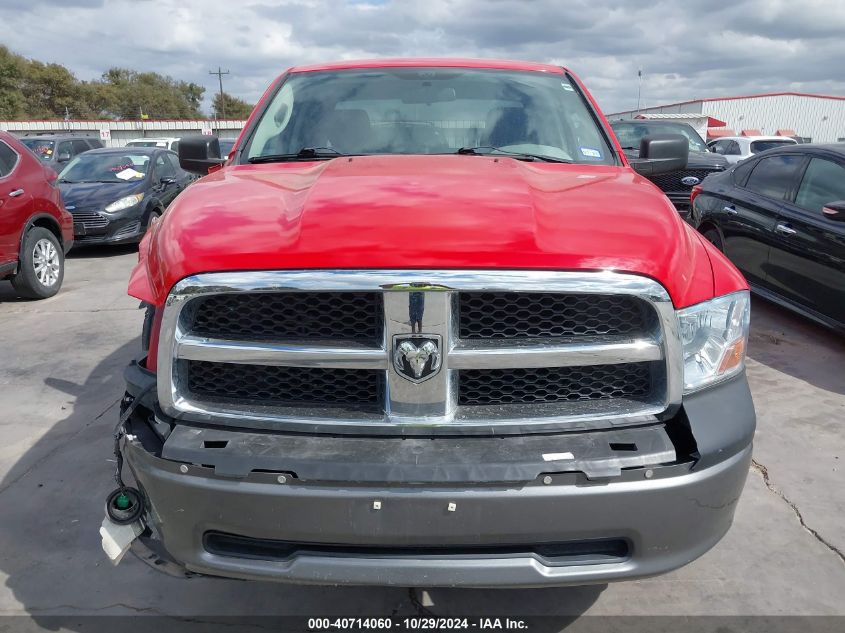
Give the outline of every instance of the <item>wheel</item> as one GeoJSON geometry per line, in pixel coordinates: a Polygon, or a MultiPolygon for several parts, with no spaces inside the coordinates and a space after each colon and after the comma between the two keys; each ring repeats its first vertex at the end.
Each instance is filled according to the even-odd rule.
{"type": "Polygon", "coordinates": [[[153,209],[150,213],[146,227],[145,232],[150,230],[154,223],[159,220],[162,214],[161,210],[157,209],[153,209]]]}
{"type": "Polygon", "coordinates": [[[723,251],[723,245],[721,236],[719,232],[716,228],[709,228],[702,233],[704,237],[714,245],[718,250],[723,251]]]}
{"type": "Polygon", "coordinates": [[[59,290],[62,284],[64,271],[64,253],[59,241],[54,234],[44,227],[33,227],[24,236],[20,259],[20,267],[18,272],[12,279],[12,285],[21,297],[36,299],[42,299],[54,296],[59,290]]]}

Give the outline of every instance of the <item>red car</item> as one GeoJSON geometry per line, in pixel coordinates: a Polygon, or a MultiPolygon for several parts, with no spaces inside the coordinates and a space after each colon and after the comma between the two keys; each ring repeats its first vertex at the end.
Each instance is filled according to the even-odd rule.
{"type": "Polygon", "coordinates": [[[148,304],[141,360],[129,367],[116,449],[119,486],[107,501],[102,540],[113,561],[130,547],[155,568],[177,573],[310,583],[490,587],[582,584],[654,575],[687,564],[716,544],[729,528],[750,465],[755,416],[744,368],[749,319],[748,284],[730,262],[680,218],[669,200],[645,175],[684,168],[689,144],[683,136],[656,135],[643,138],[638,158],[628,160],[589,93],[571,71],[552,65],[479,60],[378,60],[293,68],[278,79],[259,103],[225,164],[213,137],[183,137],[179,150],[182,167],[205,175],[178,197],[143,240],[128,292],[148,304]]]}
{"type": "Polygon", "coordinates": [[[10,278],[15,289],[24,298],[43,299],[55,295],[61,287],[64,273],[64,256],[73,244],[73,218],[64,208],[59,190],[55,183],[57,176],[50,168],[43,165],[23,144],[10,134],[0,131],[0,279],[10,278]]]}

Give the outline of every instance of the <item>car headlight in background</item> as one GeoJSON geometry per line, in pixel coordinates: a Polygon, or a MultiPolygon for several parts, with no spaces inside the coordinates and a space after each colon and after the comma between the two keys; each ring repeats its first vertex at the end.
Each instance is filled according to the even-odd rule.
{"type": "Polygon", "coordinates": [[[136,205],[142,201],[144,197],[144,193],[140,193],[121,198],[111,203],[104,208],[104,211],[109,212],[115,212],[127,209],[136,205]]]}
{"type": "Polygon", "coordinates": [[[720,297],[677,311],[684,363],[684,393],[690,393],[736,374],[743,370],[749,332],[750,310],[750,298],[747,290],[720,297]]]}

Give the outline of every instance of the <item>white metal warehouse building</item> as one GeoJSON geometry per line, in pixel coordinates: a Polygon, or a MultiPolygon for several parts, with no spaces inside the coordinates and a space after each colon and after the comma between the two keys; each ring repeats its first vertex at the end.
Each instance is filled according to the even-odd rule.
{"type": "Polygon", "coordinates": [[[113,121],[104,120],[100,121],[0,121],[0,129],[18,136],[55,133],[69,133],[99,137],[106,147],[122,147],[131,139],[147,137],[180,137],[190,134],[213,134],[223,138],[236,138],[245,125],[245,121],[236,120],[153,120],[113,121]]]}
{"type": "Polygon", "coordinates": [[[709,136],[752,134],[775,135],[797,136],[814,143],[845,142],[845,97],[803,93],[784,92],[765,94],[701,99],[609,114],[608,119],[633,119],[638,115],[661,114],[690,114],[710,117],[709,136]]]}

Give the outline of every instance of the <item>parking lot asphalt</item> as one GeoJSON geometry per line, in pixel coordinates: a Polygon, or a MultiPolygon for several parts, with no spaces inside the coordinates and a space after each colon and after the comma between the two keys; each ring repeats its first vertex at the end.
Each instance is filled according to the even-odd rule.
{"type": "MultiPolygon", "coordinates": [[[[398,615],[418,613],[419,603],[408,589],[309,587],[212,579],[177,580],[157,573],[130,556],[114,568],[101,552],[98,532],[105,495],[114,487],[111,436],[123,390],[122,370],[138,349],[142,318],[137,301],[124,294],[129,271],[137,256],[133,248],[73,251],[68,259],[64,287],[57,297],[40,302],[17,301],[8,282],[0,282],[0,551],[0,614],[65,615],[141,613],[196,616],[281,614],[398,615]]],[[[433,614],[554,615],[564,624],[580,614],[661,615],[845,614],[845,340],[764,301],[754,300],[748,370],[758,416],[754,463],[731,530],[713,550],[681,570],[651,579],[600,586],[534,590],[430,590],[433,614]]]]}

